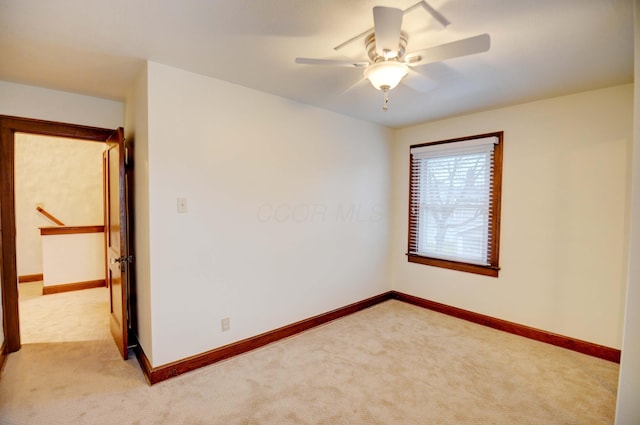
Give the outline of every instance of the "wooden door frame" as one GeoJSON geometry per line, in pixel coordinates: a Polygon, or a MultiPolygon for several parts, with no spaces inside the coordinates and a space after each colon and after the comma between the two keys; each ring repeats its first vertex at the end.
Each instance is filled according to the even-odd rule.
{"type": "Polygon", "coordinates": [[[16,132],[77,139],[86,141],[105,142],[115,130],[18,117],[0,115],[0,231],[1,235],[0,246],[0,254],[2,305],[5,353],[17,352],[21,347],[19,321],[16,252],[16,244],[14,166],[15,136],[16,132]]]}

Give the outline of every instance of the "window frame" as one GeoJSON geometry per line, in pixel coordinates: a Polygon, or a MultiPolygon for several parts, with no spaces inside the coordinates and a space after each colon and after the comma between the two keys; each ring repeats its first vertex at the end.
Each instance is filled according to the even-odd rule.
{"type": "Polygon", "coordinates": [[[413,213],[412,205],[413,163],[413,154],[409,154],[409,190],[407,256],[408,262],[416,263],[493,277],[498,277],[500,268],[499,263],[500,230],[501,214],[502,175],[503,157],[503,131],[489,133],[411,145],[410,149],[428,146],[452,143],[489,137],[496,137],[498,141],[493,150],[493,174],[491,208],[493,213],[489,222],[489,229],[492,236],[489,246],[488,265],[483,265],[437,258],[420,255],[411,252],[413,247],[417,245],[416,237],[418,232],[417,225],[417,214],[413,213]]]}

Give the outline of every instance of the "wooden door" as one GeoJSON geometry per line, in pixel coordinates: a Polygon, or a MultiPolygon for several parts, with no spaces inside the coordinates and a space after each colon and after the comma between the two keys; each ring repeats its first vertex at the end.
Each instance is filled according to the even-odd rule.
{"type": "Polygon", "coordinates": [[[131,266],[132,258],[128,250],[128,208],[127,185],[125,157],[126,152],[124,144],[123,128],[118,128],[107,140],[107,149],[105,153],[105,230],[107,266],[107,283],[109,288],[110,302],[110,331],[124,360],[128,358],[128,298],[129,288],[128,271],[131,266]]]}

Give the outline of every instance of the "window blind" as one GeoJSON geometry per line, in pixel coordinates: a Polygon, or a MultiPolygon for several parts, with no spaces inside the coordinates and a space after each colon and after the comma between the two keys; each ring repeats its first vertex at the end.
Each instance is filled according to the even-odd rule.
{"type": "Polygon", "coordinates": [[[476,139],[446,143],[425,145],[411,148],[411,170],[409,236],[409,253],[427,257],[484,265],[490,265],[492,240],[491,230],[494,162],[494,147],[498,142],[498,137],[486,137],[476,139]]]}

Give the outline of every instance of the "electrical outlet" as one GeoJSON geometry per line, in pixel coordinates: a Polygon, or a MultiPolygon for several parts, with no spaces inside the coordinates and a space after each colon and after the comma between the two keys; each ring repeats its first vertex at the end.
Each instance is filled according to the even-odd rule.
{"type": "Polygon", "coordinates": [[[179,198],[181,197],[177,198],[177,212],[180,213],[186,213],[187,211],[187,199],[185,198],[179,198]]]}
{"type": "Polygon", "coordinates": [[[221,319],[221,328],[222,332],[229,331],[230,329],[230,318],[228,317],[221,319]]]}

